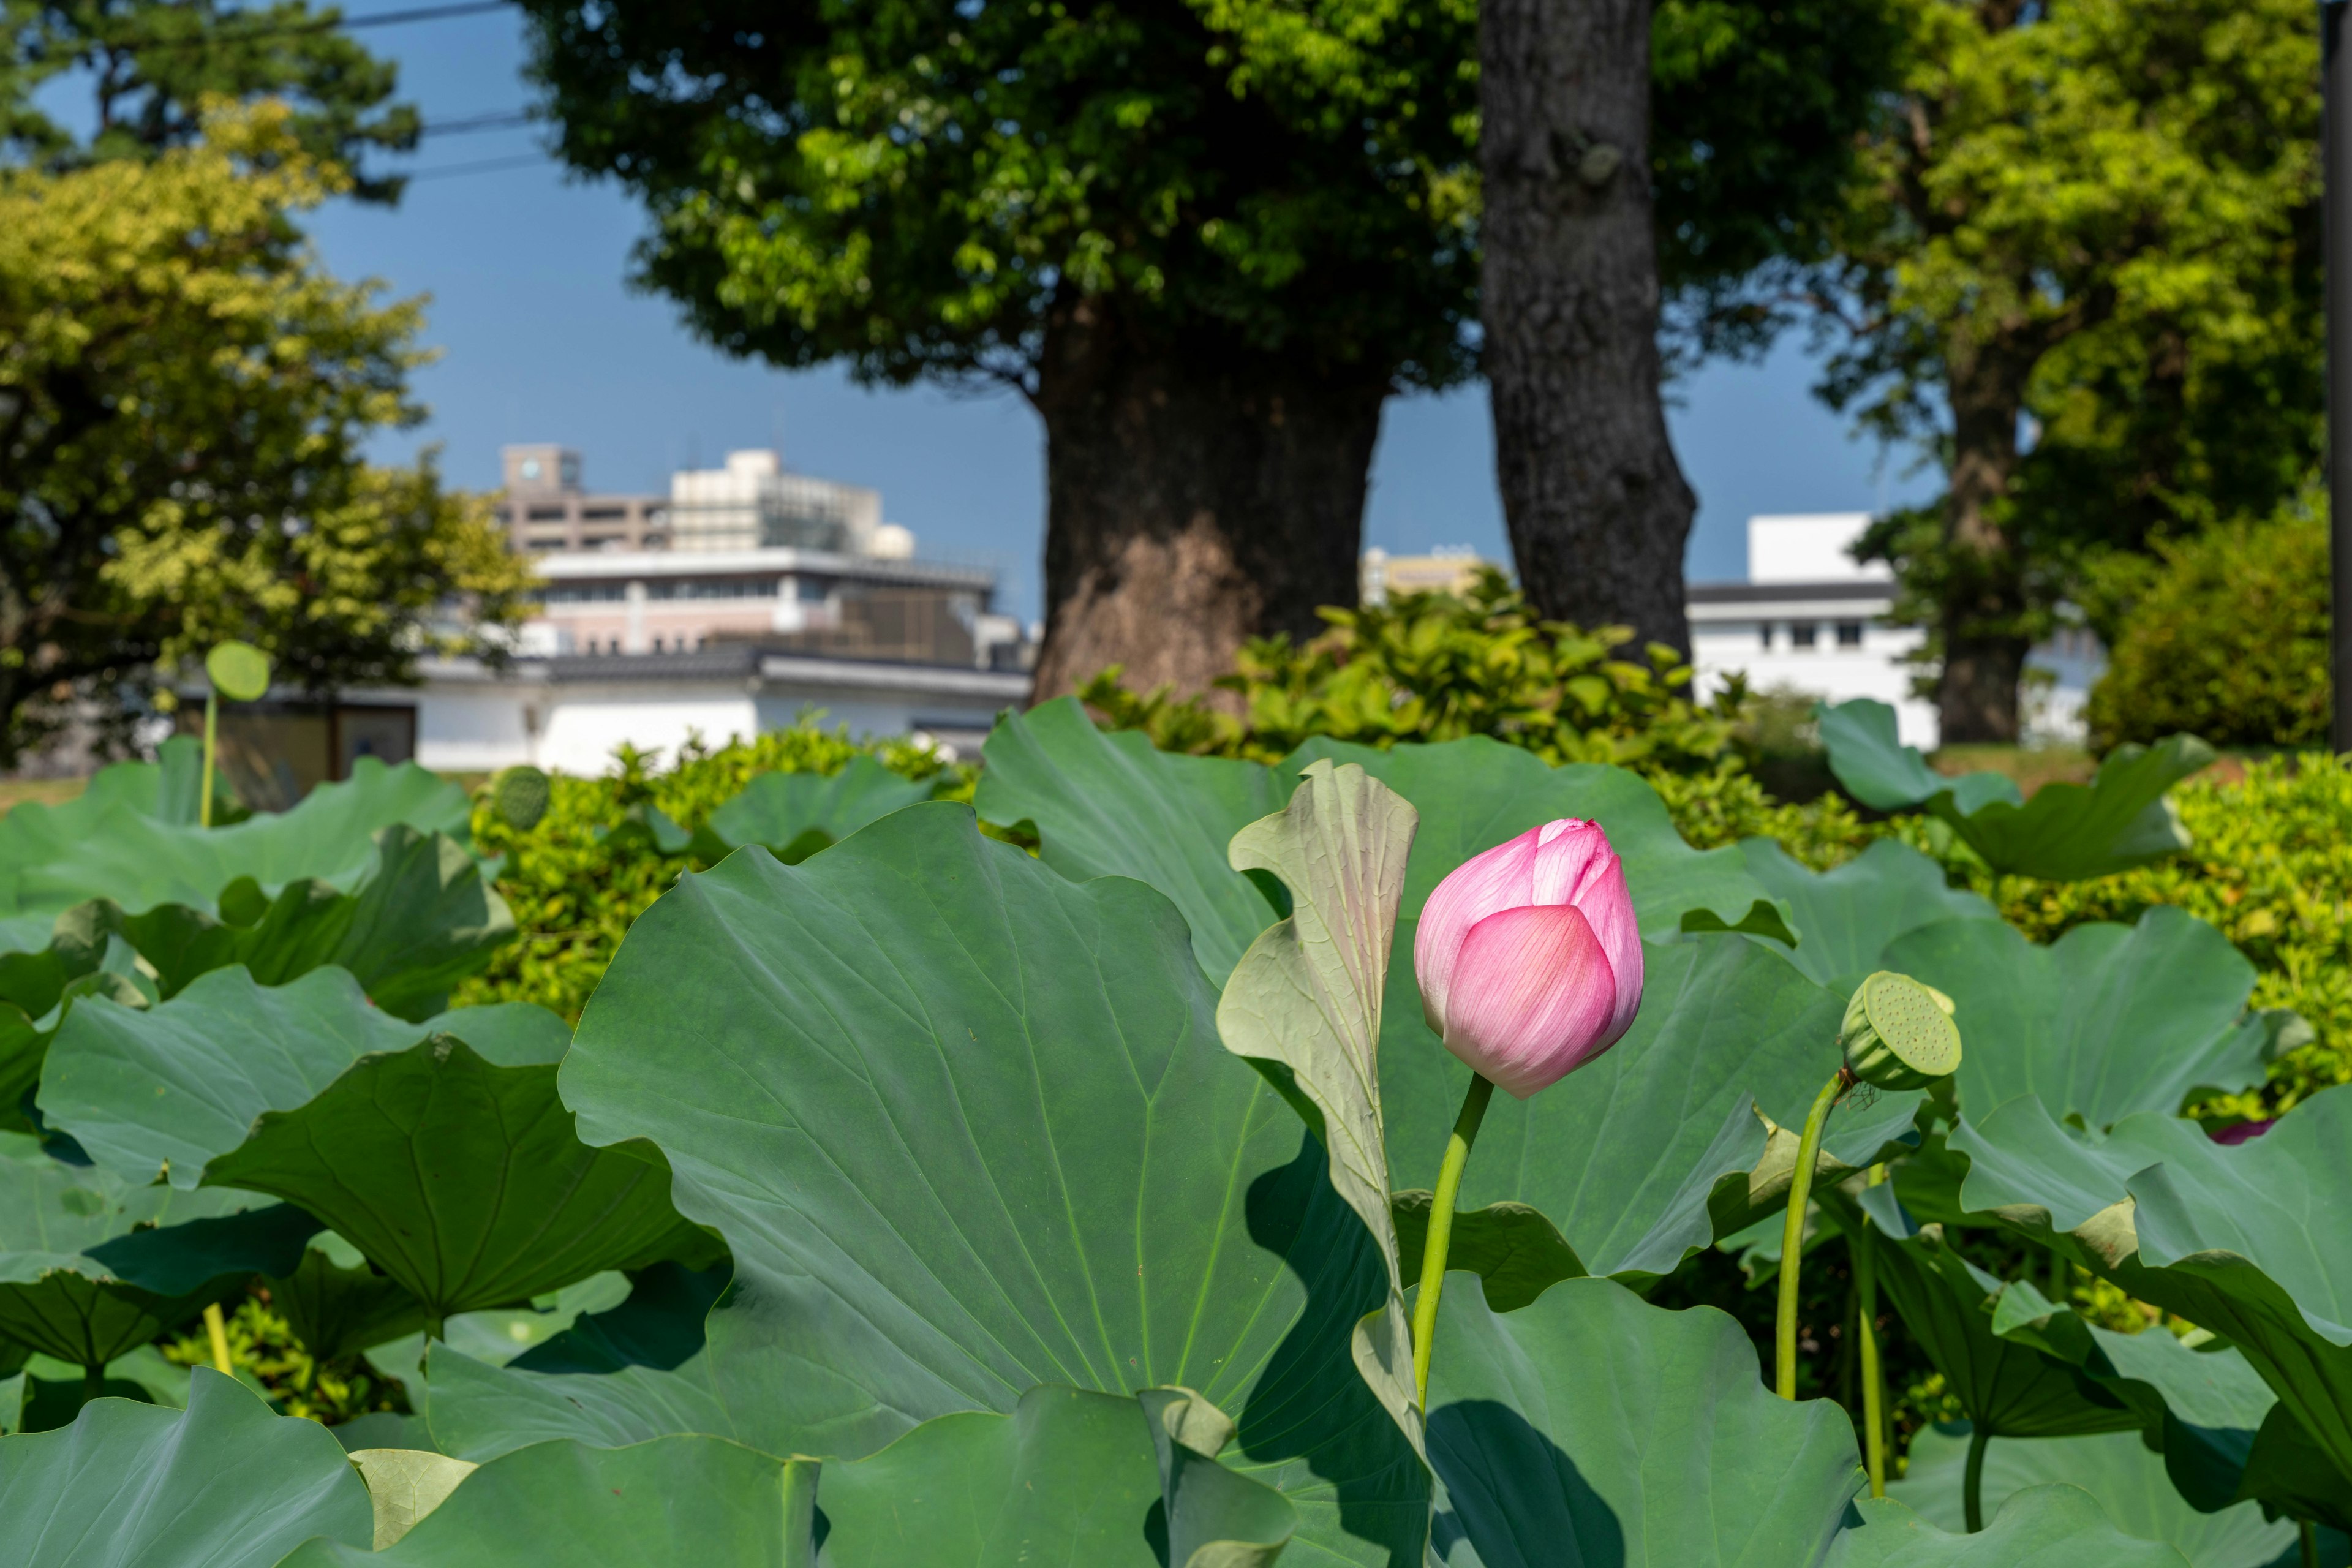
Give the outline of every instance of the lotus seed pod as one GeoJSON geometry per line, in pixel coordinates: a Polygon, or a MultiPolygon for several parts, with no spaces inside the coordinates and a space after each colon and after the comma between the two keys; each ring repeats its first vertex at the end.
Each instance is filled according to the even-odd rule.
{"type": "Polygon", "coordinates": [[[213,688],[220,696],[237,701],[254,701],[267,693],[270,679],[270,659],[261,649],[247,642],[230,639],[216,646],[206,655],[205,669],[213,688]]]}
{"type": "Polygon", "coordinates": [[[1870,974],[1855,991],[1844,1016],[1840,1037],[1846,1066],[1857,1080],[1888,1091],[1920,1089],[1956,1071],[1961,1058],[1961,1038],[1953,1019],[1954,1005],[1947,995],[1904,974],[1883,971],[1870,974]]]}
{"type": "Polygon", "coordinates": [[[528,832],[537,826],[545,815],[550,800],[550,782],[547,773],[533,766],[522,765],[505,769],[496,775],[491,785],[493,807],[502,820],[517,832],[528,832]]]}

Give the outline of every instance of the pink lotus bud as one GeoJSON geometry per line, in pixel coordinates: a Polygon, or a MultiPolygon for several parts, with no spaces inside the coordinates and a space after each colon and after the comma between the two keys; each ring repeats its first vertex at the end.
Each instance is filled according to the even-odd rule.
{"type": "Polygon", "coordinates": [[[1475,857],[1450,873],[1429,898],[1420,920],[1413,953],[1427,1020],[1455,1055],[1517,1098],[1525,1099],[1604,1052],[1627,1032],[1641,1005],[1643,961],[1639,931],[1621,864],[1598,823],[1559,818],[1475,857]]]}

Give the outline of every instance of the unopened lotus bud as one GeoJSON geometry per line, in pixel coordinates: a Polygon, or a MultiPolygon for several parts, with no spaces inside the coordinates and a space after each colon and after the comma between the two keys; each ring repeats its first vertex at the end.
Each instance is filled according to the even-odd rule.
{"type": "Polygon", "coordinates": [[[1949,996],[1906,975],[1883,971],[1871,973],[1855,990],[1843,1018],[1840,1037],[1846,1068],[1857,1080],[1888,1091],[1920,1089],[1956,1071],[1961,1058],[1961,1039],[1953,1019],[1954,1005],[1949,996]]]}

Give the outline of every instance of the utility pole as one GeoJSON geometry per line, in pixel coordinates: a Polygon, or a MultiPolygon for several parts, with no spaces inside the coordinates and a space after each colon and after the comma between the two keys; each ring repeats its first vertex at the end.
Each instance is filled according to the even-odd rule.
{"type": "Polygon", "coordinates": [[[2320,8],[2322,40],[2325,306],[2327,357],[2327,471],[2331,544],[2331,612],[2332,749],[2338,754],[2352,751],[2352,56],[2341,46],[2347,0],[2323,0],[2320,8]]]}

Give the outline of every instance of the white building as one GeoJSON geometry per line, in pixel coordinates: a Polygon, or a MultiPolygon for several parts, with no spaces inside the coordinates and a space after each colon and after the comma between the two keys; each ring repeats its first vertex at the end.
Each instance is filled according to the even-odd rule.
{"type": "MultiPolygon", "coordinates": [[[[1911,693],[1922,668],[1909,660],[1927,640],[1924,629],[1888,624],[1895,587],[1885,563],[1859,563],[1850,552],[1872,519],[1859,512],[1752,516],[1748,522],[1748,574],[1745,582],[1692,584],[1687,599],[1697,692],[1711,697],[1732,671],[1744,672],[1752,690],[1788,689],[1833,701],[1872,697],[1895,707],[1902,741],[1929,752],[1939,742],[1936,705],[1911,693]]],[[[2079,740],[2083,733],[2082,710],[2090,685],[2104,668],[2104,653],[2087,633],[2065,633],[2030,655],[2024,702],[2028,740],[2079,740]]]]}

